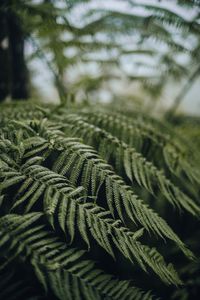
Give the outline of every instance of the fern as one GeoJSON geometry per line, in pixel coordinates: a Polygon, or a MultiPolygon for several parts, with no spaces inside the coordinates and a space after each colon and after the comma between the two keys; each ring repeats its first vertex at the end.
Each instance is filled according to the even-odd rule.
{"type": "Polygon", "coordinates": [[[49,139],[50,143],[50,146],[58,150],[61,148],[62,152],[55,161],[52,169],[63,175],[70,173],[70,180],[73,184],[77,184],[78,178],[81,182],[81,184],[86,190],[86,194],[90,193],[90,189],[93,196],[98,194],[98,191],[103,183],[104,182],[106,193],[107,205],[114,218],[115,216],[115,210],[123,223],[125,220],[122,210],[125,210],[128,217],[135,223],[139,223],[147,229],[147,231],[151,231],[157,235],[171,239],[176,242],[185,254],[191,257],[193,256],[192,254],[184,245],[163,219],[158,216],[155,212],[142,202],[125,183],[122,179],[113,172],[109,165],[99,157],[93,149],[74,140],[62,138],[63,134],[57,130],[51,130],[51,124],[49,128],[44,126],[44,122],[38,132],[39,133],[48,139],[44,141],[45,145],[49,139]],[[149,215],[151,215],[151,220],[149,220],[149,215]]]}
{"type": "Polygon", "coordinates": [[[107,299],[118,299],[129,296],[129,299],[144,299],[142,298],[152,299],[150,292],[145,294],[138,289],[133,287],[129,287],[129,283],[125,281],[120,282],[113,279],[113,277],[106,274],[101,270],[96,268],[94,262],[85,258],[85,251],[69,247],[64,243],[51,231],[46,226],[44,222],[39,225],[35,224],[37,220],[43,217],[41,213],[31,213],[24,216],[10,214],[0,219],[1,235],[1,247],[4,246],[7,252],[16,251],[19,256],[25,259],[25,263],[33,265],[36,276],[45,289],[51,288],[59,299],[74,299],[77,297],[84,299],[101,299],[105,295],[107,299]],[[5,247],[5,241],[10,243],[5,247]],[[15,243],[12,243],[14,237],[15,243]]]}
{"type": "Polygon", "coordinates": [[[147,161],[140,153],[136,152],[134,148],[130,148],[126,143],[119,141],[116,137],[111,135],[107,132],[85,122],[75,115],[71,115],[68,120],[67,118],[68,123],[72,123],[72,134],[74,134],[82,137],[91,144],[95,146],[96,145],[98,151],[105,159],[109,160],[109,156],[114,155],[116,169],[119,169],[120,173],[122,165],[127,175],[132,182],[134,178],[138,183],[140,185],[147,189],[147,190],[153,194],[156,187],[164,195],[169,202],[176,206],[184,208],[193,214],[199,216],[200,210],[198,206],[188,197],[184,194],[166,178],[164,174],[154,166],[151,162],[147,161]]]}
{"type": "Polygon", "coordinates": [[[23,204],[23,208],[24,213],[28,213],[44,192],[44,201],[43,208],[48,220],[54,229],[54,218],[57,217],[59,225],[64,232],[67,231],[70,238],[70,243],[74,241],[75,228],[77,228],[85,242],[90,246],[89,237],[87,232],[90,232],[93,237],[111,256],[115,257],[112,247],[111,240],[126,258],[132,260],[133,256],[143,269],[146,270],[144,263],[149,264],[162,279],[167,282],[174,282],[176,279],[173,274],[173,270],[168,270],[158,253],[154,250],[152,258],[150,249],[146,246],[141,245],[138,241],[135,240],[134,236],[139,237],[138,232],[134,233],[121,226],[119,221],[114,220],[110,217],[110,213],[92,203],[83,203],[77,198],[82,188],[73,189],[70,185],[66,184],[66,178],[55,173],[39,165],[32,164],[38,158],[34,157],[21,166],[21,172],[17,172],[10,168],[1,173],[6,179],[0,187],[0,191],[11,187],[24,180],[17,194],[15,202],[11,209],[12,210],[18,206],[23,204]],[[172,271],[172,279],[168,279],[169,275],[165,276],[172,271]],[[157,262],[156,268],[151,259],[155,259],[157,262]],[[28,198],[28,204],[24,204],[28,198]],[[58,213],[55,214],[57,208],[58,213]]]}
{"type": "MultiPolygon", "coordinates": [[[[180,210],[184,209],[184,216],[189,212],[195,220],[199,215],[198,201],[192,197],[197,194],[196,188],[198,181],[194,179],[193,194],[187,185],[182,186],[183,178],[172,167],[166,170],[167,162],[162,159],[163,167],[154,163],[154,159],[150,159],[150,152],[156,150],[164,157],[160,149],[170,146],[177,155],[182,155],[186,172],[188,164],[188,151],[186,146],[181,148],[182,142],[179,138],[174,142],[175,133],[169,133],[170,138],[159,132],[159,123],[146,116],[146,125],[142,120],[143,116],[138,113],[134,121],[115,111],[109,115],[104,112],[81,110],[74,107],[70,109],[51,107],[36,107],[35,111],[30,110],[27,105],[13,107],[4,105],[5,109],[1,115],[0,144],[0,205],[1,209],[0,228],[0,245],[1,273],[9,274],[9,266],[24,265],[24,272],[32,271],[33,284],[29,287],[35,286],[39,295],[56,297],[62,299],[152,299],[151,292],[143,292],[128,282],[127,277],[115,279],[104,267],[100,270],[97,266],[102,266],[101,257],[97,254],[98,264],[94,262],[97,249],[104,255],[108,255],[111,264],[118,264],[119,258],[129,262],[129,267],[137,278],[138,270],[148,278],[148,273],[157,274],[165,284],[181,285],[182,281],[173,265],[167,262],[169,258],[162,255],[166,245],[171,249],[169,240],[173,241],[174,247],[178,246],[187,257],[194,260],[194,255],[168,223],[166,217],[153,202],[167,202],[180,210]],[[153,141],[149,146],[149,152],[145,150],[147,137],[153,141]],[[162,243],[166,239],[166,244],[162,243]]],[[[12,299],[15,288],[15,284],[9,295],[12,299]]],[[[23,276],[21,284],[24,288],[25,280],[23,276]]],[[[15,279],[11,275],[8,284],[15,279]]],[[[29,289],[25,292],[29,298],[29,289]]],[[[172,214],[177,214],[176,208],[172,214]]],[[[193,173],[197,171],[191,167],[193,173]]]]}
{"type": "MultiPolygon", "coordinates": [[[[116,113],[106,114],[106,112],[93,112],[92,114],[85,112],[84,113],[87,117],[87,121],[91,122],[97,126],[107,131],[122,140],[130,146],[136,148],[140,152],[145,150],[145,141],[151,141],[151,147],[148,147],[149,154],[151,161],[154,157],[154,152],[160,150],[159,155],[163,154],[163,159],[171,172],[180,177],[182,172],[194,183],[195,182],[199,183],[199,179],[198,172],[192,162],[189,163],[193,165],[191,168],[187,160],[188,151],[194,160],[195,159],[194,155],[187,146],[186,142],[180,135],[177,142],[177,133],[176,136],[176,141],[173,139],[174,133],[170,127],[165,125],[161,122],[156,121],[144,115],[138,114],[134,112],[122,114],[116,113]],[[162,127],[163,133],[156,129],[162,127]]],[[[159,166],[159,161],[154,162],[159,166]]],[[[149,155],[145,151],[144,155],[149,155]]]]}
{"type": "MultiPolygon", "coordinates": [[[[103,82],[108,79],[116,79],[116,70],[125,73],[121,66],[121,58],[120,54],[129,55],[135,51],[130,43],[124,42],[124,37],[133,35],[137,37],[134,43],[138,56],[134,59],[135,65],[140,64],[140,54],[148,55],[154,52],[154,67],[148,60],[145,64],[152,72],[147,78],[146,74],[140,76],[136,73],[125,75],[127,83],[133,80],[139,81],[144,90],[154,99],[160,95],[169,77],[179,79],[183,78],[190,68],[184,64],[177,63],[177,56],[181,53],[187,56],[192,63],[198,63],[199,33],[198,13],[195,14],[195,8],[198,12],[198,1],[180,1],[176,3],[176,10],[170,9],[170,5],[137,3],[133,1],[125,0],[126,9],[118,12],[112,4],[109,9],[91,8],[90,1],[64,1],[32,3],[20,0],[6,5],[7,10],[18,17],[25,32],[25,39],[31,44],[32,52],[28,60],[41,59],[47,66],[53,76],[61,101],[65,99],[66,88],[62,78],[66,70],[70,73],[72,66],[77,65],[86,68],[86,73],[80,81],[80,71],[76,78],[67,82],[70,91],[78,94],[81,90],[87,98],[91,98],[92,93],[101,87],[103,82]],[[98,55],[102,56],[102,49],[108,58],[108,62],[116,61],[112,69],[103,63],[99,63],[98,55]],[[178,12],[178,8],[187,13],[184,9],[184,3],[191,11],[191,17],[194,13],[194,18],[190,20],[181,16],[178,12]],[[90,73],[90,69],[86,67],[92,58],[92,65],[96,67],[100,74],[95,79],[90,73]],[[188,38],[192,37],[198,42],[190,45],[184,44],[186,32],[188,38]],[[77,23],[76,12],[81,6],[81,25],[77,23]],[[164,51],[159,47],[155,47],[155,43],[162,43],[164,51]],[[137,9],[144,11],[144,14],[137,14],[137,9]],[[75,87],[79,86],[78,92],[75,87]],[[136,13],[133,12],[136,7],[136,13]]],[[[122,80],[122,76],[118,76],[118,80],[122,80]]]]}

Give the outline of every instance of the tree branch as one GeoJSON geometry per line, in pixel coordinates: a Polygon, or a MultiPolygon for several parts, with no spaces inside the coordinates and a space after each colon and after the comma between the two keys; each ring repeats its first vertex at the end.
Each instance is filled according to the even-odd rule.
{"type": "Polygon", "coordinates": [[[200,74],[200,64],[189,77],[187,81],[179,93],[176,97],[172,106],[165,114],[166,118],[172,118],[175,113],[177,109],[183,100],[185,96],[191,88],[195,81],[198,77],[200,74]]]}

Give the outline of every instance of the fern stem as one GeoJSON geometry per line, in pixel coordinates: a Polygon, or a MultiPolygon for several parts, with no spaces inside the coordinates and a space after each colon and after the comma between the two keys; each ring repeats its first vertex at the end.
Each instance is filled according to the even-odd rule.
{"type": "Polygon", "coordinates": [[[200,64],[189,77],[187,81],[180,91],[178,95],[176,97],[174,101],[174,103],[170,109],[166,112],[165,117],[167,119],[171,119],[173,117],[181,103],[184,99],[185,96],[191,88],[198,77],[199,77],[200,73],[200,64]]]}

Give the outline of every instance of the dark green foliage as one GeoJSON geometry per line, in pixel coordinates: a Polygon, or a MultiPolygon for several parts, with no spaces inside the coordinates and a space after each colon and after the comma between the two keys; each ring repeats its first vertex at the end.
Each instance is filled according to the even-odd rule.
{"type": "Polygon", "coordinates": [[[185,273],[198,274],[198,265],[196,258],[198,247],[194,242],[200,212],[199,199],[199,171],[197,162],[199,161],[198,153],[192,150],[182,137],[168,126],[141,113],[109,111],[109,108],[75,107],[69,108],[41,107],[28,103],[14,106],[3,105],[0,114],[0,181],[0,253],[1,299],[32,299],[76,299],[152,299],[170,297],[185,299],[190,299],[190,286],[193,285],[192,296],[198,293],[198,277],[195,282],[185,273]],[[185,224],[188,219],[187,228],[181,228],[181,224],[185,224]],[[18,277],[18,267],[22,270],[18,277]]]}

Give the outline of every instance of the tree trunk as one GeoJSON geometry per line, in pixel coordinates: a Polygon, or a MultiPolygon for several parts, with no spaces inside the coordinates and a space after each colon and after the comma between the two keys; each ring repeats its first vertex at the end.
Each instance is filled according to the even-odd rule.
{"type": "Polygon", "coordinates": [[[25,42],[25,37],[20,23],[20,19],[12,12],[10,12],[9,15],[9,39],[11,59],[12,75],[12,82],[11,93],[12,99],[27,99],[28,97],[28,74],[26,65],[25,60],[24,50],[25,42]]]}
{"type": "Polygon", "coordinates": [[[10,93],[10,89],[11,81],[10,83],[11,75],[10,65],[9,42],[9,35],[7,18],[7,14],[5,9],[3,6],[3,2],[4,1],[0,2],[0,101],[4,100],[10,93]]]}
{"type": "Polygon", "coordinates": [[[28,73],[26,65],[24,52],[25,40],[25,36],[21,24],[20,19],[12,9],[9,5],[12,1],[5,0],[1,0],[0,3],[0,67],[0,101],[5,99],[9,95],[14,99],[27,99],[29,95],[28,92],[28,73]]]}

